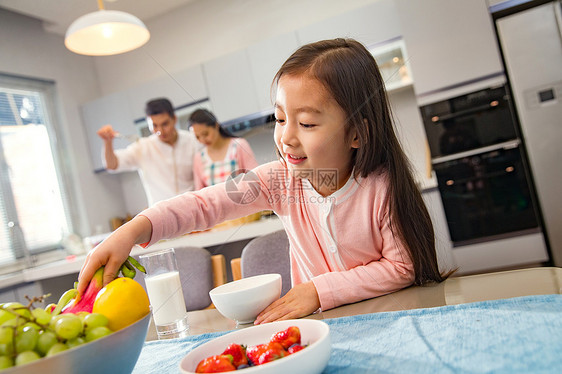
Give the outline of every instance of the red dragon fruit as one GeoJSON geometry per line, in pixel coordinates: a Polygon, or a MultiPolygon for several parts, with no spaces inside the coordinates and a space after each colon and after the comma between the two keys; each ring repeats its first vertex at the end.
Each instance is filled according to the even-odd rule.
{"type": "Polygon", "coordinates": [[[75,314],[79,312],[84,311],[91,313],[93,308],[94,301],[98,293],[103,287],[103,275],[104,267],[100,267],[96,272],[90,281],[86,289],[82,295],[79,294],[66,305],[62,310],[61,314],[69,313],[73,313],[75,314]]]}

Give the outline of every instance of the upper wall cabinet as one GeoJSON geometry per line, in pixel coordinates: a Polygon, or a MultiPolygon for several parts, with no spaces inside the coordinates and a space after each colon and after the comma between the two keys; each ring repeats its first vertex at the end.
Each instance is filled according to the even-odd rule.
{"type": "Polygon", "coordinates": [[[260,111],[272,110],[273,106],[271,92],[271,85],[275,74],[288,57],[299,47],[295,32],[279,35],[248,47],[247,52],[249,59],[259,107],[260,111]]]}
{"type": "MultiPolygon", "coordinates": [[[[104,170],[102,159],[103,142],[96,133],[99,128],[110,123],[115,130],[124,135],[128,135],[135,134],[134,119],[132,111],[130,109],[128,98],[125,92],[119,92],[101,98],[85,104],[82,107],[82,114],[89,142],[89,148],[94,170],[97,171],[104,170]]],[[[124,139],[114,139],[114,148],[122,148],[129,144],[124,139]]]]}
{"type": "Polygon", "coordinates": [[[411,70],[408,57],[406,50],[404,41],[400,38],[377,46],[369,50],[374,57],[377,63],[387,91],[389,92],[402,89],[406,87],[410,87],[413,83],[411,70]]]}
{"type": "Polygon", "coordinates": [[[490,76],[503,70],[491,18],[485,0],[427,0],[421,1],[395,0],[400,20],[402,32],[408,51],[413,74],[415,90],[418,96],[490,76]]]}
{"type": "Polygon", "coordinates": [[[174,107],[178,107],[187,104],[200,100],[208,96],[206,88],[201,64],[176,73],[167,73],[159,78],[132,88],[127,91],[127,95],[133,115],[134,120],[145,117],[144,109],[146,102],[152,99],[164,97],[169,99],[174,107]]]}
{"type": "Polygon", "coordinates": [[[244,116],[259,111],[259,107],[257,95],[251,69],[250,60],[246,49],[244,49],[204,63],[203,68],[211,103],[218,120],[222,122],[244,116]]]}
{"type": "Polygon", "coordinates": [[[397,37],[401,35],[398,15],[393,0],[380,0],[355,10],[338,15],[320,22],[318,22],[298,30],[297,33],[300,43],[305,44],[325,39],[342,38],[353,38],[369,47],[377,43],[383,42],[397,37]]]}

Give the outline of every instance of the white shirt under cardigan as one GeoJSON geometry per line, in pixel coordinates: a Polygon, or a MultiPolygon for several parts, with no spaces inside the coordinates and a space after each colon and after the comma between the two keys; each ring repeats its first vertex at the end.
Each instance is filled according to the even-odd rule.
{"type": "Polygon", "coordinates": [[[282,221],[289,238],[292,281],[294,285],[310,281],[314,283],[323,310],[389,293],[411,285],[414,279],[413,265],[402,243],[392,235],[389,225],[387,197],[388,181],[385,173],[371,173],[368,177],[355,180],[352,176],[343,187],[328,197],[321,197],[306,180],[293,178],[281,162],[276,161],[256,167],[251,173],[239,176],[231,183],[219,184],[197,191],[185,193],[171,200],[163,201],[140,213],[152,222],[152,236],[147,246],[162,239],[173,238],[188,232],[207,229],[222,221],[241,217],[262,210],[272,209],[282,221]]]}
{"type": "Polygon", "coordinates": [[[141,138],[124,149],[114,150],[118,160],[118,168],[108,172],[118,172],[138,170],[147,198],[150,207],[157,202],[194,189],[193,166],[193,159],[198,149],[198,143],[194,136],[189,131],[178,129],[178,138],[174,147],[160,140],[157,135],[153,134],[148,137],[141,138]]]}

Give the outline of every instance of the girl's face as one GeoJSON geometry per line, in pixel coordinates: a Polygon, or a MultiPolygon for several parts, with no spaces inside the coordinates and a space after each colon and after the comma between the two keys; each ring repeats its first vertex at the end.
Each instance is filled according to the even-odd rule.
{"type": "Polygon", "coordinates": [[[275,107],[276,124],[274,138],[279,151],[290,169],[300,171],[303,176],[311,170],[313,175],[307,177],[318,192],[323,195],[327,196],[343,186],[350,176],[352,168],[351,161],[353,149],[359,146],[354,132],[347,135],[344,127],[346,116],[343,110],[320,82],[305,75],[282,75],[278,82],[275,107]],[[332,182],[337,180],[337,186],[332,182]]]}
{"type": "Polygon", "coordinates": [[[220,138],[220,134],[217,126],[212,127],[205,124],[194,123],[194,124],[190,125],[194,132],[194,134],[199,142],[206,146],[211,146],[217,142],[220,138]]]}

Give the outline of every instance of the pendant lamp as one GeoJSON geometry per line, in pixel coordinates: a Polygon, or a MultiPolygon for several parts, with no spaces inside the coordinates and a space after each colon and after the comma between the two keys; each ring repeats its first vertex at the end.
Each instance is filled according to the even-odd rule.
{"type": "Polygon", "coordinates": [[[80,17],[71,24],[66,33],[65,40],[65,46],[74,53],[93,56],[103,56],[119,54],[133,50],[145,44],[150,39],[150,34],[144,23],[136,17],[126,12],[109,10],[104,10],[103,0],[98,0],[99,10],[80,17]]]}

